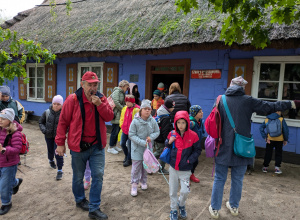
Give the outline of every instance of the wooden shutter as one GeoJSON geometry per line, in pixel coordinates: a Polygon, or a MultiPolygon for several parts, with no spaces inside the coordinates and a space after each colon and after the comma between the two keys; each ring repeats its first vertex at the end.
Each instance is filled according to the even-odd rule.
{"type": "Polygon", "coordinates": [[[66,67],[66,74],[67,72],[66,81],[66,97],[73,93],[77,90],[77,64],[67,64],[66,67]]]}
{"type": "Polygon", "coordinates": [[[21,78],[18,78],[18,83],[19,99],[22,100],[26,100],[27,98],[27,85],[28,84],[24,83],[24,81],[23,77],[19,77],[21,78]]]}
{"type": "Polygon", "coordinates": [[[56,68],[57,68],[56,64],[51,65],[47,64],[45,66],[45,101],[48,102],[52,102],[53,97],[56,95],[56,83],[57,85],[56,79],[56,75],[57,71],[56,68]]]}
{"type": "Polygon", "coordinates": [[[248,83],[245,88],[245,92],[247,95],[251,95],[252,79],[253,74],[253,70],[254,60],[252,59],[231,59],[229,60],[228,79],[228,86],[229,86],[232,79],[239,76],[242,76],[248,83]]]}
{"type": "Polygon", "coordinates": [[[103,92],[106,97],[109,97],[111,94],[114,88],[114,87],[118,86],[118,73],[119,67],[118,63],[104,63],[103,68],[104,66],[103,73],[103,92]]]}

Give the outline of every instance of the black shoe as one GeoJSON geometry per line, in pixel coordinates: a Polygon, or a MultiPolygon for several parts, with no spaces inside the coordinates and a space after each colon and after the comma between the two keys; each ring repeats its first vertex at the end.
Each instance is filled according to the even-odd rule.
{"type": "Polygon", "coordinates": [[[107,219],[108,219],[108,216],[100,210],[100,208],[98,209],[97,210],[93,212],[89,212],[89,218],[94,219],[100,220],[107,219]]]}
{"type": "Polygon", "coordinates": [[[62,171],[58,171],[57,174],[56,179],[57,181],[62,179],[63,173],[62,171]]]}
{"type": "Polygon", "coordinates": [[[126,160],[123,164],[124,167],[128,167],[128,166],[132,165],[132,164],[131,160],[126,160]]]}
{"type": "Polygon", "coordinates": [[[19,161],[18,165],[21,165],[21,161],[19,161]]]}
{"type": "Polygon", "coordinates": [[[23,180],[22,178],[18,178],[19,182],[17,186],[13,187],[13,195],[17,193],[19,189],[19,187],[21,184],[23,180]]]}
{"type": "Polygon", "coordinates": [[[50,162],[49,163],[51,168],[56,169],[57,168],[55,163],[56,162],[52,161],[50,162]]]}
{"type": "Polygon", "coordinates": [[[0,209],[0,215],[6,215],[4,214],[8,213],[12,206],[12,203],[8,205],[2,205],[0,209]]]}
{"type": "Polygon", "coordinates": [[[76,202],[76,206],[84,210],[85,211],[89,211],[89,201],[87,199],[83,199],[81,202],[77,203],[76,202]]]}
{"type": "Polygon", "coordinates": [[[126,155],[123,161],[124,164],[126,161],[126,155]]]}

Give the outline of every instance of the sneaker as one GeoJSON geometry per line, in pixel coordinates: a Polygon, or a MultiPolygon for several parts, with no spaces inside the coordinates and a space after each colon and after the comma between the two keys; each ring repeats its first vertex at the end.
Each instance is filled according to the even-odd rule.
{"type": "Polygon", "coordinates": [[[199,183],[200,181],[198,178],[197,179],[193,173],[190,177],[190,179],[192,182],[199,183]]]}
{"type": "Polygon", "coordinates": [[[179,206],[179,204],[178,202],[179,214],[180,218],[184,219],[187,218],[187,213],[185,209],[185,206],[179,206]]]}
{"type": "Polygon", "coordinates": [[[161,169],[163,170],[159,170],[158,173],[159,174],[160,174],[163,175],[161,174],[168,175],[169,175],[169,171],[165,170],[167,169],[161,169]]]}
{"type": "Polygon", "coordinates": [[[56,169],[57,168],[55,162],[54,161],[50,161],[49,163],[51,168],[56,169]]]}
{"type": "Polygon", "coordinates": [[[279,167],[275,167],[275,174],[282,174],[282,172],[279,167]]]}
{"type": "Polygon", "coordinates": [[[132,183],[131,192],[131,196],[136,197],[137,196],[137,192],[138,184],[136,183],[132,183]]]}
{"type": "Polygon", "coordinates": [[[89,181],[85,181],[84,184],[84,189],[87,190],[88,190],[91,184],[89,181]]]}
{"type": "Polygon", "coordinates": [[[146,184],[141,183],[141,189],[143,190],[147,190],[148,188],[147,184],[145,183],[146,184]]]}
{"type": "Polygon", "coordinates": [[[209,211],[212,218],[217,219],[219,218],[219,211],[218,210],[214,210],[210,204],[209,209],[209,211]]]}
{"type": "Polygon", "coordinates": [[[170,220],[178,220],[178,214],[177,210],[171,210],[170,214],[169,217],[170,215],[170,220]]]}
{"type": "Polygon", "coordinates": [[[122,149],[116,146],[115,145],[114,149],[119,152],[123,150],[122,149]]]}
{"type": "Polygon", "coordinates": [[[111,153],[112,154],[118,154],[118,151],[113,148],[109,147],[108,146],[107,152],[111,153]]]}
{"type": "Polygon", "coordinates": [[[17,186],[13,187],[13,195],[17,193],[19,189],[19,187],[21,184],[23,180],[22,178],[18,178],[18,182],[17,186]]]}
{"type": "Polygon", "coordinates": [[[238,214],[238,208],[232,208],[228,200],[226,203],[226,206],[230,211],[233,216],[237,216],[238,214]]]}
{"type": "Polygon", "coordinates": [[[262,172],[267,173],[268,171],[267,172],[268,168],[267,167],[263,167],[262,170],[262,172]]]}
{"type": "Polygon", "coordinates": [[[63,173],[62,171],[58,171],[57,174],[56,179],[57,181],[62,179],[63,173]]]}

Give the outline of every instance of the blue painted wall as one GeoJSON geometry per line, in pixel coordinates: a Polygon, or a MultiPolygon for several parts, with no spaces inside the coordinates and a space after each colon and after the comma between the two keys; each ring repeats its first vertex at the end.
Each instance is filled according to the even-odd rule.
{"type": "MultiPolygon", "coordinates": [[[[57,94],[61,94],[65,100],[66,84],[66,64],[85,62],[102,62],[119,63],[119,80],[125,79],[129,81],[130,77],[130,74],[139,74],[139,82],[137,82],[142,100],[145,96],[145,82],[146,60],[152,60],[175,59],[191,59],[191,69],[222,69],[222,74],[221,79],[206,79],[202,80],[198,79],[190,79],[189,98],[192,104],[199,104],[203,109],[204,113],[204,117],[207,117],[212,107],[214,101],[218,94],[223,94],[227,87],[228,67],[229,59],[248,59],[257,56],[294,56],[299,54],[300,48],[288,49],[283,50],[269,49],[253,51],[227,50],[193,51],[176,53],[164,55],[126,56],[98,58],[99,57],[79,58],[60,58],[55,61],[57,65],[57,94]]],[[[290,139],[288,145],[284,147],[284,151],[294,152],[300,155],[300,144],[296,145],[300,142],[300,128],[290,127],[290,139]]],[[[33,110],[35,115],[40,116],[44,110],[48,108],[50,103],[42,103],[23,101],[22,102],[26,110],[33,110]]],[[[252,130],[255,140],[256,146],[265,147],[265,143],[259,133],[259,124],[253,123],[252,126],[252,130]]],[[[16,79],[8,83],[12,91],[13,98],[18,99],[18,80],[16,79]]]]}

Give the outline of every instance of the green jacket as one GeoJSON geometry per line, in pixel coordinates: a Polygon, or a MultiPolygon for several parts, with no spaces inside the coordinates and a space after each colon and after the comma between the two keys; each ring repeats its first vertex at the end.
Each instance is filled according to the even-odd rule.
{"type": "Polygon", "coordinates": [[[120,116],[121,116],[121,112],[123,108],[124,106],[125,108],[125,94],[123,90],[119,87],[115,87],[113,91],[112,95],[111,95],[115,105],[114,112],[115,118],[110,122],[113,124],[119,124],[120,116]]]}
{"type": "Polygon", "coordinates": [[[8,101],[6,102],[0,101],[0,111],[4,110],[2,109],[10,108],[14,109],[15,114],[19,119],[19,121],[22,117],[23,108],[17,104],[17,102],[10,97],[8,101]]]}

